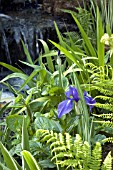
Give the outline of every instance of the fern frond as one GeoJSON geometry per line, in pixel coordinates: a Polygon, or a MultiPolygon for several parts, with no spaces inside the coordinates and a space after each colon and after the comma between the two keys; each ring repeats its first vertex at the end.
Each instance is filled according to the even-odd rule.
{"type": "Polygon", "coordinates": [[[59,139],[61,144],[63,145],[64,143],[64,137],[60,132],[59,135],[59,139]]]}
{"type": "MultiPolygon", "coordinates": [[[[78,160],[76,159],[72,160],[74,159],[70,159],[62,161],[57,161],[56,165],[57,164],[60,164],[62,168],[63,167],[68,166],[67,168],[71,167],[76,168],[76,167],[81,165],[83,162],[83,160],[78,160]]],[[[79,168],[78,167],[78,169],[79,169],[79,168]]]]}
{"type": "Polygon", "coordinates": [[[99,103],[96,103],[95,106],[99,108],[104,109],[111,111],[113,111],[113,105],[108,103],[103,104],[99,103]]]}
{"type": "Polygon", "coordinates": [[[91,164],[90,168],[93,170],[100,170],[100,167],[102,159],[101,160],[102,156],[102,151],[101,144],[98,142],[97,142],[95,147],[92,152],[92,158],[91,156],[92,160],[91,158],[91,164]]]}
{"type": "Polygon", "coordinates": [[[113,137],[109,137],[102,140],[103,144],[104,143],[108,142],[113,143],[113,137]]]}
{"type": "Polygon", "coordinates": [[[67,157],[72,158],[74,157],[72,153],[73,152],[60,152],[60,153],[55,155],[51,160],[53,160],[57,158],[61,158],[65,157],[69,158],[67,157]]]}
{"type": "Polygon", "coordinates": [[[101,99],[106,101],[113,102],[113,98],[111,97],[100,95],[101,96],[96,96],[95,99],[101,99]]]}
{"type": "Polygon", "coordinates": [[[101,121],[95,121],[93,122],[100,123],[104,126],[102,127],[112,127],[113,129],[113,122],[109,121],[103,121],[105,120],[101,121]]]}
{"type": "Polygon", "coordinates": [[[62,151],[66,151],[66,148],[68,147],[64,146],[60,146],[58,147],[57,147],[53,149],[52,150],[52,154],[53,152],[62,151]]]}
{"type": "Polygon", "coordinates": [[[72,139],[71,135],[68,134],[70,133],[65,133],[66,137],[66,144],[68,149],[71,149],[72,145],[72,139]]]}
{"type": "Polygon", "coordinates": [[[90,63],[86,63],[85,65],[86,69],[88,67],[92,68],[88,70],[91,70],[97,68],[95,65],[96,64],[90,63]]]}
{"type": "Polygon", "coordinates": [[[42,138],[41,141],[41,142],[45,142],[49,140],[50,139],[54,140],[56,138],[54,137],[52,138],[51,134],[48,134],[42,138]]]}
{"type": "Polygon", "coordinates": [[[113,90],[112,89],[108,89],[102,88],[102,84],[101,86],[93,85],[91,86],[91,90],[97,90],[101,93],[105,95],[112,96],[113,94],[113,90]]]}
{"type": "MultiPolygon", "coordinates": [[[[59,133],[55,133],[52,131],[49,132],[47,129],[47,131],[40,129],[42,130],[37,130],[37,137],[39,137],[40,142],[44,143],[45,145],[45,141],[50,147],[52,155],[51,153],[51,156],[54,156],[50,159],[53,161],[55,161],[55,163],[66,169],[70,168],[70,167],[76,170],[80,170],[78,169],[85,170],[90,170],[88,169],[95,170],[100,170],[101,168],[102,158],[102,150],[101,145],[98,141],[96,144],[96,145],[92,151],[91,153],[91,148],[88,142],[87,141],[83,142],[83,141],[79,134],[76,134],[76,136],[72,141],[72,137],[71,135],[67,133],[63,134],[59,133]],[[42,136],[40,136],[41,134],[42,136]],[[41,137],[43,136],[43,138],[41,137]],[[49,139],[49,143],[48,141],[49,139]]],[[[109,169],[111,166],[111,159],[109,162],[108,157],[105,161],[103,166],[102,167],[102,168],[106,167],[106,165],[109,169]]],[[[113,141],[113,138],[108,138],[109,141],[113,141]]],[[[101,169],[103,170],[105,169],[101,169]]],[[[107,168],[106,170],[108,170],[107,168]]]]}
{"type": "Polygon", "coordinates": [[[101,170],[111,170],[112,168],[112,159],[111,152],[109,152],[103,163],[101,170]]]}
{"type": "Polygon", "coordinates": [[[52,148],[60,145],[61,143],[58,141],[53,142],[50,146],[50,149],[52,149],[52,148]]]}
{"type": "Polygon", "coordinates": [[[111,119],[112,121],[113,117],[113,113],[109,113],[103,114],[105,113],[101,114],[98,114],[100,115],[94,114],[93,115],[93,116],[106,119],[111,119]]]}
{"type": "Polygon", "coordinates": [[[41,137],[42,139],[44,135],[45,137],[45,135],[50,133],[49,130],[39,129],[38,129],[36,133],[36,135],[39,139],[41,137]]]}
{"type": "MultiPolygon", "coordinates": [[[[56,141],[57,138],[54,136],[49,136],[49,135],[47,136],[52,138],[48,138],[47,143],[50,143],[56,141]]],[[[46,139],[45,137],[44,141],[46,139]]]]}
{"type": "Polygon", "coordinates": [[[89,143],[85,141],[83,147],[82,145],[83,157],[84,167],[82,167],[86,170],[90,170],[89,169],[88,165],[90,165],[91,159],[91,149],[89,143]]]}

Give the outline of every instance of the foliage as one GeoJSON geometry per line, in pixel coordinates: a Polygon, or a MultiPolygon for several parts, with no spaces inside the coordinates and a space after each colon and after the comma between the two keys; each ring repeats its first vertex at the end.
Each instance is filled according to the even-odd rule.
{"type": "Polygon", "coordinates": [[[23,155],[29,167],[27,167],[27,164],[25,168],[24,165],[23,164],[21,169],[21,167],[16,161],[10,154],[3,144],[0,142],[0,149],[2,150],[3,158],[4,156],[4,161],[5,161],[8,168],[6,168],[1,162],[0,167],[2,168],[3,166],[3,169],[7,169],[8,170],[13,168],[15,170],[22,170],[22,168],[26,169],[26,168],[28,169],[37,170],[41,170],[40,166],[38,164],[34,158],[29,151],[24,150],[22,151],[22,155],[23,155]]]}
{"type": "Polygon", "coordinates": [[[41,129],[37,130],[36,134],[39,141],[45,144],[50,145],[50,148],[52,156],[52,161],[56,161],[54,162],[58,165],[61,165],[61,167],[65,167],[65,169],[67,169],[71,167],[75,169],[83,169],[87,170],[92,169],[100,169],[105,170],[103,169],[110,170],[112,166],[112,162],[111,153],[108,154],[105,160],[101,166],[102,159],[102,155],[101,154],[102,150],[101,146],[99,142],[97,142],[95,147],[91,150],[89,143],[87,141],[83,142],[81,138],[77,133],[76,136],[77,137],[72,137],[71,135],[67,133],[63,134],[59,133],[55,133],[52,131],[45,130],[41,129]]]}
{"type": "MultiPolygon", "coordinates": [[[[79,34],[68,32],[63,36],[60,32],[56,22],[54,22],[55,27],[59,40],[59,44],[50,40],[49,41],[60,51],[50,50],[46,42],[39,40],[42,44],[44,53],[40,53],[39,58],[33,61],[23,41],[22,42],[25,53],[27,57],[27,62],[19,61],[26,66],[32,68],[33,71],[28,75],[20,69],[2,62],[0,64],[13,72],[0,81],[2,83],[8,87],[8,88],[14,95],[13,99],[6,101],[3,98],[2,101],[5,101],[5,105],[1,106],[0,115],[4,116],[7,111],[7,116],[0,124],[1,129],[0,134],[1,134],[0,139],[1,141],[0,146],[4,160],[1,156],[1,167],[6,167],[15,169],[40,169],[40,167],[43,169],[51,168],[59,170],[64,168],[83,169],[98,169],[107,170],[111,169],[111,154],[110,152],[102,164],[101,155],[102,149],[100,144],[97,141],[103,142],[108,141],[113,141],[112,137],[107,139],[105,134],[98,131],[108,132],[110,136],[110,127],[112,127],[112,114],[113,108],[112,104],[113,88],[112,82],[113,78],[113,72],[112,63],[109,61],[110,53],[112,53],[112,45],[110,45],[110,50],[106,52],[105,50],[106,44],[101,42],[104,32],[103,19],[101,18],[101,14],[98,7],[95,8],[96,14],[96,30],[95,27],[93,17],[90,13],[84,9],[78,8],[78,13],[70,11],[64,11],[70,13],[79,29],[79,34]],[[58,118],[58,110],[57,110],[59,103],[63,101],[72,103],[74,100],[77,102],[71,108],[70,113],[58,118]],[[8,82],[8,80],[17,77],[21,77],[23,84],[19,86],[11,86],[8,82]],[[65,93],[68,89],[70,85],[73,89],[77,89],[80,100],[75,100],[75,95],[71,94],[65,96],[65,93]],[[89,99],[93,100],[92,95],[96,104],[97,109],[93,109],[93,113],[89,112],[88,104],[90,107],[89,99]],[[13,156],[19,158],[22,163],[22,168],[19,165],[13,157],[13,156]],[[84,98],[83,91],[88,91],[84,98]],[[37,129],[37,139],[35,135],[37,129]],[[95,148],[94,146],[95,142],[97,142],[95,148]],[[91,39],[93,35],[95,38],[91,39]],[[99,125],[100,122],[102,126],[99,125]]],[[[112,34],[107,36],[112,39],[112,34]]],[[[91,106],[90,111],[92,111],[91,106]]]]}

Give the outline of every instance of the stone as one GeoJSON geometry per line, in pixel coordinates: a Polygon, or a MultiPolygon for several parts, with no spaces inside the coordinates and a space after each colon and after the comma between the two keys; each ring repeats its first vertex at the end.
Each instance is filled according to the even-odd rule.
{"type": "MultiPolygon", "coordinates": [[[[75,8],[79,6],[83,6],[83,1],[82,0],[78,2],[77,0],[56,0],[58,1],[52,0],[43,0],[43,4],[42,4],[44,12],[50,13],[54,15],[61,15],[63,12],[60,10],[62,9],[75,10],[73,11],[77,10],[75,8]]],[[[87,3],[90,1],[86,0],[86,4],[87,3]]]]}

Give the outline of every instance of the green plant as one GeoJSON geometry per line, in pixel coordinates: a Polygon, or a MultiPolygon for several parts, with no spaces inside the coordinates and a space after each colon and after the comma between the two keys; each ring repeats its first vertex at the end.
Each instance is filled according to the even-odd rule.
{"type": "Polygon", "coordinates": [[[55,133],[52,131],[45,130],[41,129],[38,129],[36,133],[37,139],[44,144],[49,145],[51,152],[51,160],[55,162],[58,166],[60,169],[60,166],[66,168],[64,169],[69,169],[70,167],[73,169],[81,169],[90,170],[88,169],[96,170],[94,169],[103,170],[111,170],[112,164],[112,160],[111,153],[109,152],[102,165],[102,150],[101,146],[99,142],[97,142],[95,147],[92,150],[88,142],[86,141],[83,142],[79,134],[75,134],[77,135],[74,137],[67,133],[63,134],[59,133],[55,133]]]}
{"type": "Polygon", "coordinates": [[[96,19],[96,11],[95,13],[96,10],[95,9],[98,4],[100,11],[103,24],[105,32],[109,33],[113,31],[113,23],[112,19],[113,11],[111,10],[113,6],[113,1],[111,0],[107,0],[103,1],[103,0],[98,1],[98,0],[97,1],[91,0],[90,1],[92,5],[92,8],[96,19]]]}
{"type": "Polygon", "coordinates": [[[0,163],[0,168],[2,168],[8,170],[14,169],[15,170],[19,170],[26,169],[26,168],[32,170],[41,170],[40,166],[38,164],[34,158],[29,151],[24,150],[23,149],[22,154],[26,161],[28,165],[27,164],[24,168],[24,165],[22,165],[22,168],[17,162],[10,154],[3,144],[0,142],[0,148],[2,151],[2,152],[4,159],[5,164],[6,162],[7,167],[2,163],[0,163]]]}

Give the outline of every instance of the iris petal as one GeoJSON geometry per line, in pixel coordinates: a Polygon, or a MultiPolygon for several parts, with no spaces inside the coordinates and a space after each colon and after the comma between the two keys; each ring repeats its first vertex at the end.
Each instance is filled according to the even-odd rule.
{"type": "Polygon", "coordinates": [[[58,109],[58,118],[59,118],[63,117],[61,116],[68,113],[72,110],[73,106],[73,101],[70,99],[66,99],[68,100],[65,100],[60,103],[59,102],[58,109]]]}
{"type": "Polygon", "coordinates": [[[78,92],[76,88],[70,86],[69,89],[70,90],[65,93],[67,98],[69,99],[70,98],[71,99],[76,101],[77,102],[78,102],[80,98],[79,97],[78,92]],[[73,98],[71,98],[71,97],[72,97],[73,98]]]}
{"type": "Polygon", "coordinates": [[[71,90],[70,90],[65,93],[67,98],[69,98],[73,95],[72,94],[71,90]]]}
{"type": "Polygon", "coordinates": [[[89,107],[90,108],[90,112],[92,112],[92,108],[93,108],[96,102],[96,100],[90,96],[88,96],[88,94],[85,90],[84,94],[84,98],[86,102],[86,103],[89,107]]]}
{"type": "Polygon", "coordinates": [[[78,90],[75,88],[70,86],[70,89],[72,92],[73,99],[77,102],[78,102],[80,98],[79,99],[78,90]]]}

